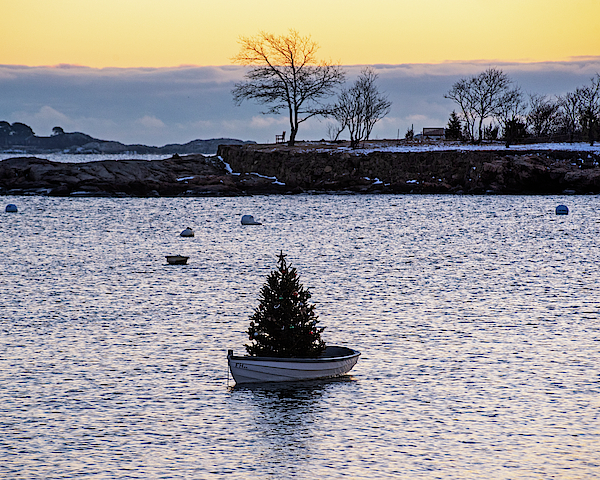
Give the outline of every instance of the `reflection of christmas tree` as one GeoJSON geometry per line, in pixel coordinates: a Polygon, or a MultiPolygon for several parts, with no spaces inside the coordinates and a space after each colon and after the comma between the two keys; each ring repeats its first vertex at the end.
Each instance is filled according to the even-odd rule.
{"type": "Polygon", "coordinates": [[[296,273],[296,269],[286,264],[285,256],[282,251],[279,256],[277,270],[270,273],[265,284],[261,290],[260,303],[251,317],[250,327],[247,332],[253,343],[245,346],[249,355],[279,357],[318,357],[325,348],[325,344],[321,339],[320,335],[324,328],[317,327],[318,321],[314,309],[314,305],[309,305],[308,301],[311,297],[310,292],[302,286],[296,273]]]}

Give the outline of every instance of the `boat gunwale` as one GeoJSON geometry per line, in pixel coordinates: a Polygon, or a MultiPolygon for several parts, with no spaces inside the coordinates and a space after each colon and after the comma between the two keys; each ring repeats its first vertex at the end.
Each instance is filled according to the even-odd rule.
{"type": "MultiPolygon", "coordinates": [[[[274,362],[278,363],[280,362],[303,363],[323,363],[335,361],[341,361],[353,358],[361,355],[361,353],[355,350],[349,348],[347,349],[353,353],[341,356],[317,357],[309,357],[305,358],[295,357],[269,357],[247,356],[242,356],[228,355],[228,359],[237,361],[262,362],[274,362]]],[[[347,348],[346,346],[341,348],[347,348]]]]}

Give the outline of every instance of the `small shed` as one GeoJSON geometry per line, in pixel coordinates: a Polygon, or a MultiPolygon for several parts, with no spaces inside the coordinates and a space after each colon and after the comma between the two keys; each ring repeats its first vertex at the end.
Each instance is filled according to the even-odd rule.
{"type": "Polygon", "coordinates": [[[423,138],[435,140],[441,140],[445,139],[445,128],[441,127],[425,127],[424,126],[422,136],[423,134],[423,138]]]}

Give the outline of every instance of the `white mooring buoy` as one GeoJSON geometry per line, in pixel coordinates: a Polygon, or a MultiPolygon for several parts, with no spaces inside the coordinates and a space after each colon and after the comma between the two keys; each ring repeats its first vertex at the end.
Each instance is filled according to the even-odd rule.
{"type": "Polygon", "coordinates": [[[243,215],[241,219],[242,226],[243,225],[262,225],[262,223],[255,221],[252,215],[243,215]]]}
{"type": "Polygon", "coordinates": [[[194,237],[195,234],[193,230],[189,227],[185,228],[180,234],[181,237],[194,237]]]}

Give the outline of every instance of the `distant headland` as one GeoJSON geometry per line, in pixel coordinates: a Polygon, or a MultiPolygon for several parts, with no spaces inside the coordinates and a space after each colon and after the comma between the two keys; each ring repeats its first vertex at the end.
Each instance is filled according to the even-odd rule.
{"type": "Polygon", "coordinates": [[[51,136],[37,136],[31,127],[23,123],[17,122],[11,124],[5,121],[0,121],[0,151],[5,151],[35,155],[53,153],[78,154],[118,154],[127,153],[168,155],[177,154],[216,154],[218,146],[222,144],[244,144],[256,142],[227,138],[222,138],[203,140],[197,139],[184,144],[168,144],[160,147],[137,144],[125,144],[118,142],[97,139],[84,133],[77,132],[67,133],[60,127],[54,127],[51,136]]]}

